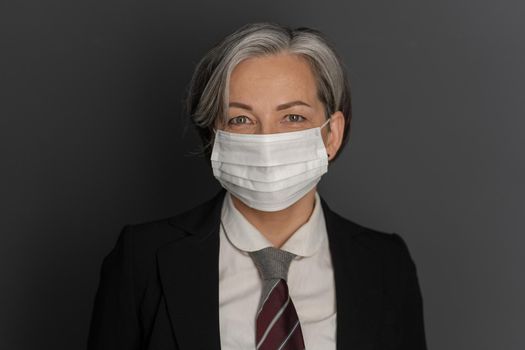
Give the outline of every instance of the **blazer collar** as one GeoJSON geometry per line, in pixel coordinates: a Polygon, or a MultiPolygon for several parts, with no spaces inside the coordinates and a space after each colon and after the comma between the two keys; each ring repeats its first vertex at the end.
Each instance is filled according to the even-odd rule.
{"type": "Polygon", "coordinates": [[[203,238],[209,234],[213,233],[214,229],[218,228],[220,221],[220,217],[223,200],[226,193],[225,189],[221,188],[212,198],[191,209],[181,213],[173,217],[168,220],[169,224],[183,231],[189,235],[203,237],[203,238]]]}
{"type": "MultiPolygon", "coordinates": [[[[187,233],[186,236],[161,248],[158,253],[159,271],[173,332],[180,349],[199,349],[220,350],[218,269],[219,249],[219,231],[221,208],[226,191],[222,188],[213,198],[194,208],[170,219],[170,224],[187,233]]],[[[375,322],[380,319],[381,305],[381,267],[373,251],[358,240],[362,228],[333,212],[321,195],[321,203],[326,223],[333,266],[336,289],[337,319],[337,350],[352,348],[356,350],[371,348],[377,335],[375,322]]]]}

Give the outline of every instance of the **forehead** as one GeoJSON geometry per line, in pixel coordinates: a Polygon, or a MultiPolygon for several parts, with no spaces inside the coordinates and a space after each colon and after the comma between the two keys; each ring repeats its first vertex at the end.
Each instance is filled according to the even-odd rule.
{"type": "Polygon", "coordinates": [[[248,97],[252,95],[267,96],[271,95],[280,96],[285,99],[293,97],[312,98],[316,98],[316,80],[310,65],[306,59],[300,55],[285,53],[280,54],[248,58],[239,63],[232,72],[230,79],[230,85],[229,89],[230,99],[248,97]]]}

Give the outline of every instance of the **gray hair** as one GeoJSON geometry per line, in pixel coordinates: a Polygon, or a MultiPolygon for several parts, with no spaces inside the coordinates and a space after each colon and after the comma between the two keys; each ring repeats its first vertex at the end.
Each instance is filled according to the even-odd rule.
{"type": "Polygon", "coordinates": [[[260,56],[279,54],[284,52],[299,55],[305,58],[311,67],[317,82],[318,97],[325,107],[326,118],[337,111],[341,111],[345,118],[345,127],[341,149],[347,142],[350,130],[351,108],[350,87],[343,62],[331,44],[319,30],[303,27],[295,29],[273,23],[262,23],[248,24],[229,35],[211,49],[201,60],[197,65],[190,83],[186,103],[187,111],[203,142],[203,153],[210,156],[214,138],[213,128],[217,118],[227,118],[227,112],[230,76],[235,67],[242,61],[249,58],[260,56]]]}

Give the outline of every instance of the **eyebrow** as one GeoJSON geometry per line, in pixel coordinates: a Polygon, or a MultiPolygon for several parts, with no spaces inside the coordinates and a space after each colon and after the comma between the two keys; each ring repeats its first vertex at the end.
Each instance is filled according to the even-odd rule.
{"type": "MultiPolygon", "coordinates": [[[[280,105],[276,108],[277,111],[284,110],[290,108],[294,106],[302,105],[303,106],[311,107],[310,105],[303,101],[299,100],[295,100],[295,101],[288,102],[280,105]]],[[[235,107],[247,110],[252,111],[252,107],[248,105],[238,102],[230,102],[228,107],[235,107]]]]}

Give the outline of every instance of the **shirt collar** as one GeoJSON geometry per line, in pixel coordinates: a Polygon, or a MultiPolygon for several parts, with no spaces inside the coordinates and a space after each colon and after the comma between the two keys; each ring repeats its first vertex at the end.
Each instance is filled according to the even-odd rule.
{"type": "MultiPolygon", "coordinates": [[[[235,247],[244,252],[248,252],[257,250],[274,245],[250,223],[235,206],[231,198],[231,194],[227,192],[224,199],[221,215],[221,222],[226,235],[228,239],[235,247]]],[[[307,222],[297,229],[287,241],[280,248],[301,257],[311,256],[317,252],[326,236],[326,227],[319,194],[316,190],[314,208],[307,222]]]]}

